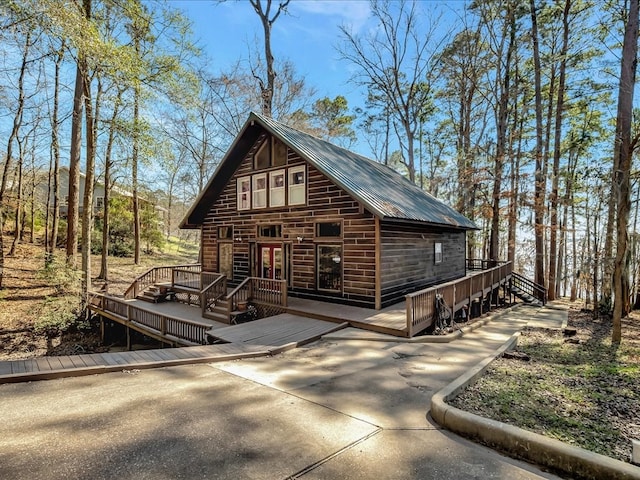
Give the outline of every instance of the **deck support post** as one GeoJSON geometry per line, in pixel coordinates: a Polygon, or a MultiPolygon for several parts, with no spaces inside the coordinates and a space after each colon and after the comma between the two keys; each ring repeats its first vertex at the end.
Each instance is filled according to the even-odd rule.
{"type": "Polygon", "coordinates": [[[131,330],[129,326],[126,326],[126,345],[127,351],[131,351],[131,330]]]}

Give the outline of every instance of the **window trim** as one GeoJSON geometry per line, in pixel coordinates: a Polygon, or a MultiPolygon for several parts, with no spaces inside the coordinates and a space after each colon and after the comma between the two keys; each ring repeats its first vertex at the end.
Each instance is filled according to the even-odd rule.
{"type": "Polygon", "coordinates": [[[306,186],[307,182],[306,175],[306,169],[305,165],[301,165],[289,168],[287,173],[288,187],[288,200],[287,205],[290,206],[302,205],[306,205],[307,201],[306,196],[306,186]],[[293,189],[302,190],[303,193],[301,202],[292,202],[293,195],[292,193],[293,189]],[[302,173],[303,182],[298,184],[293,183],[292,179],[296,173],[302,173]]]}
{"type": "Polygon", "coordinates": [[[316,277],[316,287],[317,291],[326,292],[337,294],[342,294],[344,290],[344,245],[341,243],[337,243],[326,242],[316,244],[316,257],[315,261],[316,277]],[[329,289],[320,287],[320,251],[323,247],[334,248],[340,248],[340,289],[329,289]]]}
{"type": "Polygon", "coordinates": [[[244,176],[237,179],[237,210],[240,211],[251,210],[252,206],[252,180],[251,176],[244,176]],[[242,195],[247,195],[248,202],[246,207],[242,207],[242,195]],[[241,190],[243,181],[248,182],[248,190],[245,191],[241,190]]]}
{"type": "Polygon", "coordinates": [[[270,168],[272,163],[272,159],[271,142],[269,138],[266,138],[262,143],[255,153],[253,157],[253,166],[255,170],[264,170],[270,168]],[[265,148],[268,150],[267,155],[267,166],[258,166],[258,159],[261,154],[265,148]]]}
{"type": "Polygon", "coordinates": [[[267,184],[267,176],[266,172],[264,173],[256,174],[251,176],[251,185],[252,205],[253,209],[262,209],[267,208],[268,204],[267,193],[268,189],[267,184]],[[258,205],[257,197],[259,193],[264,193],[264,201],[262,205],[258,205]],[[258,189],[257,185],[260,180],[264,180],[264,188],[258,189]]]}
{"type": "Polygon", "coordinates": [[[336,239],[343,238],[343,223],[342,218],[338,220],[328,221],[319,221],[315,222],[315,237],[319,239],[336,239]],[[320,224],[335,224],[339,225],[340,231],[338,235],[320,235],[320,224]]]}
{"type": "Polygon", "coordinates": [[[434,264],[439,264],[443,262],[443,255],[442,242],[435,242],[434,245],[434,264]]]}
{"type": "Polygon", "coordinates": [[[286,169],[280,169],[278,170],[270,171],[269,174],[269,207],[283,207],[287,206],[286,189],[286,169]],[[274,196],[275,198],[274,192],[282,192],[282,204],[274,204],[273,202],[274,196]],[[282,175],[283,183],[281,187],[274,186],[274,178],[278,175],[282,175]]]}

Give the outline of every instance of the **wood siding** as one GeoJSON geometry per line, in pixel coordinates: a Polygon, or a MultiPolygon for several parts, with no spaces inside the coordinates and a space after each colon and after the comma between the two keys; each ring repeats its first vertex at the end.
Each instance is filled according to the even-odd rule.
{"type": "MultiPolygon", "coordinates": [[[[375,307],[376,251],[375,218],[344,191],[310,165],[306,165],[306,185],[307,205],[237,211],[236,179],[257,173],[253,168],[253,155],[265,137],[263,136],[257,140],[208,212],[202,228],[202,258],[203,270],[218,271],[217,231],[219,226],[233,226],[233,284],[237,286],[245,277],[257,274],[251,264],[256,261],[257,244],[288,244],[291,255],[290,293],[311,298],[321,298],[332,297],[336,300],[363,306],[375,307]],[[319,291],[316,287],[316,246],[320,245],[342,245],[343,284],[341,293],[319,291]],[[336,222],[342,222],[342,238],[316,238],[316,222],[336,222]],[[258,225],[278,224],[282,226],[282,235],[278,238],[258,238],[258,225]]],[[[297,154],[289,148],[286,166],[263,170],[267,172],[306,164],[297,154]]]]}
{"type": "Polygon", "coordinates": [[[466,235],[464,231],[444,231],[434,228],[403,226],[381,222],[380,240],[381,272],[381,303],[383,307],[401,301],[404,295],[429,286],[461,277],[466,274],[465,259],[465,251],[466,235]],[[436,264],[434,256],[435,250],[434,244],[441,242],[443,258],[441,263],[436,264]]]}

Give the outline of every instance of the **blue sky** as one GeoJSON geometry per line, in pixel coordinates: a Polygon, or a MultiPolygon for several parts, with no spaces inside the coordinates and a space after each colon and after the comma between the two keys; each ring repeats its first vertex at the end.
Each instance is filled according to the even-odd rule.
{"type": "MultiPolygon", "coordinates": [[[[378,26],[370,18],[370,0],[292,0],[288,8],[288,13],[279,17],[274,24],[272,32],[272,51],[277,60],[290,60],[295,66],[297,75],[305,77],[307,87],[315,88],[316,94],[312,100],[326,97],[333,98],[339,95],[346,96],[350,110],[364,106],[366,92],[351,81],[354,66],[341,59],[336,47],[341,40],[340,26],[344,26],[357,35],[365,35],[378,26]]],[[[193,23],[194,36],[211,60],[210,70],[215,74],[226,70],[240,59],[248,59],[250,50],[257,50],[263,55],[263,31],[259,18],[247,0],[228,0],[222,3],[211,0],[170,0],[173,6],[183,11],[193,23]]],[[[461,16],[466,4],[465,0],[423,0],[416,3],[421,14],[420,19],[425,24],[438,17],[438,33],[447,37],[461,16]]],[[[374,156],[361,138],[352,148],[356,151],[370,157],[374,156]]],[[[356,127],[357,138],[361,136],[356,127]]]]}
{"type": "MultiPolygon", "coordinates": [[[[359,32],[366,26],[370,11],[368,0],[293,0],[289,6],[287,15],[280,16],[274,24],[272,33],[273,53],[277,59],[288,59],[293,62],[299,75],[304,76],[308,84],[317,90],[318,97],[342,95],[350,97],[355,89],[349,82],[348,65],[341,61],[334,46],[338,40],[340,25],[345,24],[359,32]]],[[[173,0],[172,4],[182,10],[192,21],[195,36],[212,60],[213,71],[220,71],[233,64],[240,58],[248,59],[250,45],[256,45],[263,52],[263,33],[259,18],[247,0],[218,3],[211,0],[173,0]]]]}

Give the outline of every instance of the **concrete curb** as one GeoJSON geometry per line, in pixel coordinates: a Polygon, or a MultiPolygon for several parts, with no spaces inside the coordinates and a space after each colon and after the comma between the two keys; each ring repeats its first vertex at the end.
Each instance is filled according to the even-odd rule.
{"type": "Polygon", "coordinates": [[[476,415],[448,405],[446,401],[455,398],[461,390],[474,383],[481,377],[492,362],[506,351],[512,349],[516,346],[519,333],[516,333],[495,352],[473,368],[433,395],[430,410],[431,417],[444,428],[513,456],[553,470],[562,472],[577,478],[588,480],[640,480],[640,468],[624,462],[577,447],[510,425],[476,415]]]}

